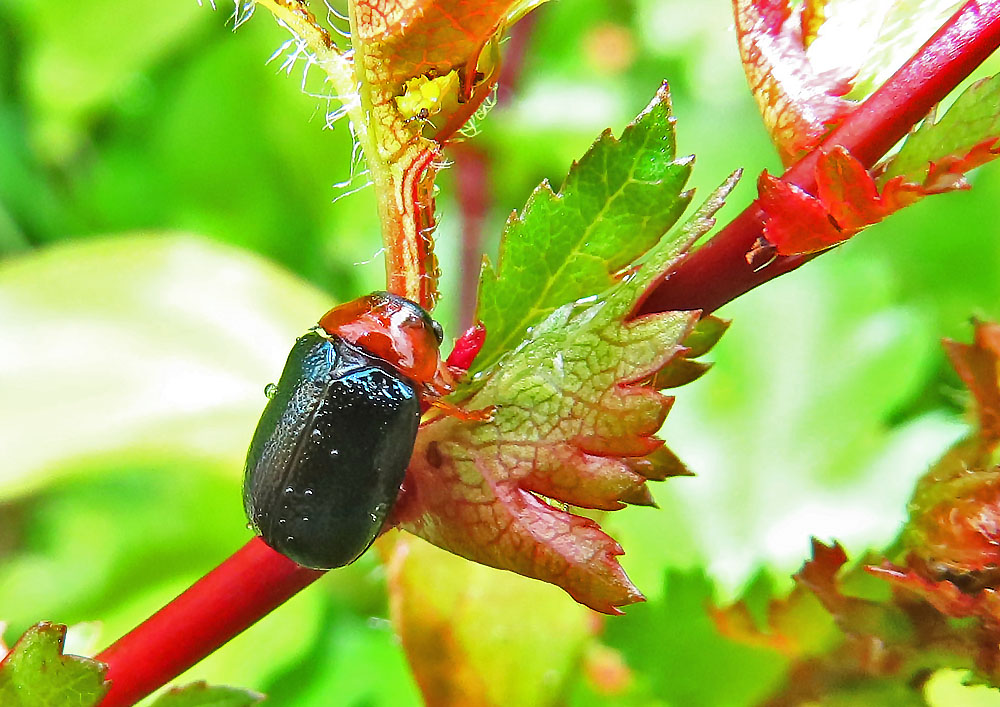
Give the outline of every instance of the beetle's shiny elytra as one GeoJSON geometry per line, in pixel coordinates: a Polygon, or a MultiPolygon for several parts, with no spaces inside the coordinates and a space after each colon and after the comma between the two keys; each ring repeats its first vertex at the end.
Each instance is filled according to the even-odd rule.
{"type": "Polygon", "coordinates": [[[356,560],[377,537],[399,493],[415,441],[421,414],[421,389],[429,380],[417,380],[438,367],[439,328],[421,308],[406,299],[386,293],[377,293],[334,309],[320,321],[324,331],[313,331],[298,339],[290,353],[275,392],[267,404],[251,444],[245,470],[244,503],[249,519],[267,544],[302,565],[319,569],[338,567],[356,560]]]}

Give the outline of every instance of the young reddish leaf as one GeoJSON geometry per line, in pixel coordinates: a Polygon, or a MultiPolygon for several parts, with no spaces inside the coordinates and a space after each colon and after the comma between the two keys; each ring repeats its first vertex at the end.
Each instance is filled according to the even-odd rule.
{"type": "Polygon", "coordinates": [[[733,0],[735,18],[740,53],[747,79],[768,130],[784,164],[791,164],[805,152],[816,146],[829,130],[852,110],[855,104],[840,97],[850,90],[850,78],[837,73],[816,71],[805,50],[822,22],[824,2],[813,1],[794,7],[790,0],[733,0]]]}
{"type": "Polygon", "coordinates": [[[581,654],[593,643],[595,615],[583,606],[567,601],[557,588],[467,561],[409,535],[396,533],[379,540],[386,563],[392,619],[426,704],[444,707],[527,705],[551,704],[553,695],[577,668],[581,654]]]}
{"type": "MultiPolygon", "coordinates": [[[[546,0],[369,0],[357,0],[353,3],[356,47],[364,51],[363,68],[365,79],[382,92],[394,88],[401,96],[405,82],[422,77],[432,80],[456,71],[458,83],[451,88],[464,104],[482,83],[494,81],[499,59],[496,53],[500,36],[515,20],[546,0]]],[[[442,109],[442,105],[427,105],[428,113],[435,115],[442,109]]]]}
{"type": "Polygon", "coordinates": [[[995,630],[1000,630],[1000,596],[994,589],[983,589],[974,593],[966,593],[951,581],[932,581],[909,569],[898,567],[888,562],[878,566],[870,566],[866,568],[868,572],[889,582],[895,587],[910,593],[929,603],[940,613],[951,618],[965,618],[974,617],[983,621],[995,630]]]}
{"type": "Polygon", "coordinates": [[[1000,151],[997,138],[990,137],[973,146],[967,153],[960,155],[949,155],[929,164],[925,185],[930,193],[939,193],[954,190],[970,188],[965,178],[965,173],[996,158],[1000,151]]]}
{"type": "Polygon", "coordinates": [[[732,640],[751,646],[772,650],[789,659],[804,659],[828,647],[838,633],[833,619],[812,589],[817,589],[830,601],[839,604],[843,602],[835,579],[845,560],[842,549],[837,545],[829,547],[813,539],[813,559],[809,560],[795,577],[796,585],[786,598],[772,598],[768,603],[764,626],[759,626],[744,599],[725,607],[710,607],[710,614],[719,632],[732,640]]]}
{"type": "Polygon", "coordinates": [[[965,172],[995,158],[1000,152],[1000,120],[997,109],[1000,99],[1000,76],[976,83],[963,93],[940,121],[927,120],[904,144],[897,156],[875,171],[879,176],[875,178],[841,146],[822,151],[816,165],[817,194],[813,196],[798,187],[763,173],[758,182],[760,205],[768,217],[764,229],[766,241],[747,257],[752,263],[763,259],[759,251],[772,248],[781,256],[813,253],[843,242],[862,229],[919,200],[925,196],[968,187],[963,176],[965,172]]]}
{"type": "Polygon", "coordinates": [[[845,570],[847,557],[838,543],[831,546],[813,540],[813,556],[795,577],[797,586],[785,600],[772,600],[768,610],[767,631],[757,628],[744,603],[715,613],[716,623],[726,636],[759,647],[770,648],[792,659],[784,685],[763,703],[772,707],[790,707],[807,704],[867,705],[871,704],[924,705],[920,689],[931,669],[950,664],[957,652],[960,661],[969,657],[943,633],[921,633],[932,626],[919,623],[928,617],[918,612],[912,616],[894,603],[862,599],[847,592],[844,586],[867,579],[857,566],[845,570]]]}
{"type": "Polygon", "coordinates": [[[72,705],[86,707],[98,704],[108,690],[109,684],[103,679],[107,669],[103,663],[88,658],[62,654],[66,631],[66,626],[43,622],[27,630],[0,663],[0,703],[6,707],[37,707],[41,705],[72,705]]]}
{"type": "MultiPolygon", "coordinates": [[[[767,217],[764,227],[765,243],[757,248],[772,246],[780,256],[814,253],[833,246],[848,239],[866,227],[880,221],[895,212],[918,201],[926,195],[960,187],[960,180],[950,171],[981,163],[985,153],[992,155],[991,148],[982,144],[974,147],[970,154],[956,157],[932,166],[924,175],[924,184],[908,182],[902,174],[878,183],[861,164],[841,146],[822,151],[816,165],[817,195],[813,196],[800,188],[764,172],[758,180],[759,204],[767,217]]],[[[751,251],[747,259],[755,262],[756,253],[751,251]]]]}
{"type": "Polygon", "coordinates": [[[816,168],[818,198],[828,209],[830,215],[841,231],[852,234],[871,224],[876,223],[896,211],[917,201],[925,192],[916,185],[904,183],[901,178],[892,180],[884,184],[880,193],[868,171],[842,147],[836,146],[822,154],[816,168]]]}
{"type": "Polygon", "coordinates": [[[893,634],[893,616],[877,603],[850,595],[843,590],[844,581],[851,572],[858,572],[857,568],[844,572],[848,557],[839,542],[829,546],[814,538],[812,542],[812,559],[806,562],[794,578],[798,584],[814,595],[836,622],[840,630],[850,634],[888,636],[893,634]]]}
{"type": "Polygon", "coordinates": [[[956,444],[919,481],[909,505],[910,513],[902,538],[909,568],[931,581],[948,579],[967,592],[1000,585],[1000,470],[997,466],[996,450],[1000,441],[1000,326],[978,322],[972,346],[946,340],[944,345],[958,373],[973,394],[978,425],[977,430],[956,444]]]}
{"type": "Polygon", "coordinates": [[[677,353],[698,319],[698,312],[670,312],[627,320],[645,289],[715,223],[712,217],[735,182],[732,178],[677,232],[664,238],[645,255],[632,274],[601,295],[563,305],[532,328],[527,338],[471,383],[464,393],[467,408],[494,408],[493,420],[475,425],[449,417],[421,430],[397,509],[399,526],[466,558],[559,585],[579,601],[601,612],[620,613],[618,607],[643,599],[615,559],[624,551],[592,519],[573,514],[559,503],[611,511],[631,502],[649,503],[645,477],[633,470],[628,460],[650,458],[663,443],[653,436],[663,422],[672,400],[643,385],[677,353]]]}
{"type": "Polygon", "coordinates": [[[618,697],[626,693],[634,681],[634,676],[620,651],[595,642],[583,656],[583,672],[592,688],[598,694],[605,698],[611,698],[618,697]]]}
{"type": "Polygon", "coordinates": [[[1000,441],[1000,325],[993,323],[976,323],[974,343],[969,345],[949,340],[943,342],[953,366],[974,397],[976,404],[976,418],[978,423],[980,437],[986,441],[1000,441]]]}
{"type": "MultiPolygon", "coordinates": [[[[845,590],[845,586],[858,587],[864,577],[856,567],[844,571],[846,556],[838,544],[830,547],[814,541],[814,556],[796,576],[798,587],[784,602],[771,603],[768,632],[759,631],[742,603],[715,614],[720,630],[739,640],[785,652],[795,658],[785,687],[766,704],[797,705],[812,701],[852,704],[885,703],[871,695],[892,695],[891,705],[922,698],[919,692],[929,673],[942,667],[974,670],[993,685],[1000,684],[1000,468],[997,463],[996,421],[1000,351],[1000,325],[978,323],[973,345],[945,342],[956,369],[973,392],[981,422],[978,430],[954,446],[919,482],[910,505],[910,517],[894,553],[905,557],[905,567],[888,561],[863,567],[867,575],[888,583],[894,592],[886,598],[862,598],[845,590]],[[784,621],[787,612],[802,604],[804,590],[819,600],[842,634],[809,651],[790,652],[803,628],[816,624],[816,620],[784,621]],[[866,686],[861,703],[856,701],[858,685],[866,686]]],[[[862,588],[865,597],[881,597],[877,587],[862,588]]]]}
{"type": "Polygon", "coordinates": [[[768,217],[764,227],[764,233],[767,243],[781,255],[815,252],[828,248],[846,239],[842,232],[832,220],[826,207],[815,197],[796,186],[770,175],[765,170],[758,179],[759,205],[768,217]]]}

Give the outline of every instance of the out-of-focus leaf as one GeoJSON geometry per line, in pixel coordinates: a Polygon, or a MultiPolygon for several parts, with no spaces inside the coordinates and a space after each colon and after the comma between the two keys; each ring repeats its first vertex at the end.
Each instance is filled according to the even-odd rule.
{"type": "Polygon", "coordinates": [[[153,702],[149,707],[248,707],[264,700],[264,695],[243,689],[223,686],[210,686],[203,682],[196,682],[185,686],[172,688],[161,694],[153,702]]]}
{"type": "Polygon", "coordinates": [[[824,53],[828,61],[843,64],[845,51],[853,54],[854,64],[863,55],[864,59],[856,73],[852,97],[862,98],[886,81],[897,69],[918,50],[962,4],[962,0],[893,0],[889,2],[870,3],[865,0],[830,0],[833,32],[826,32],[821,28],[811,47],[814,56],[824,53]],[[867,35],[877,30],[877,38],[867,46],[858,47],[858,42],[849,42],[848,38],[858,36],[859,28],[867,35]],[[841,14],[839,7],[849,3],[855,12],[847,14],[842,22],[837,22],[837,15],[841,14]]]}
{"type": "MultiPolygon", "coordinates": [[[[997,548],[1000,537],[1000,470],[996,451],[1000,440],[1000,324],[977,323],[973,343],[969,345],[945,339],[944,344],[953,365],[973,396],[976,428],[954,446],[920,478],[909,505],[909,518],[901,534],[907,569],[915,571],[921,581],[907,577],[906,569],[898,573],[888,572],[887,577],[903,584],[916,584],[921,594],[930,590],[920,582],[948,580],[935,592],[952,604],[972,607],[981,612],[983,606],[1000,607],[1000,603],[989,597],[1000,584],[1000,553],[997,548]],[[948,587],[960,587],[964,593],[957,597],[950,597],[948,587]]],[[[963,608],[962,612],[971,613],[973,609],[963,608]]]]}
{"type": "MultiPolygon", "coordinates": [[[[921,640],[930,643],[933,639],[915,638],[906,613],[890,603],[860,598],[844,591],[851,578],[872,581],[855,567],[843,572],[848,557],[838,544],[828,545],[814,540],[812,557],[795,576],[798,587],[784,600],[773,600],[768,611],[768,624],[765,629],[755,628],[740,605],[718,613],[720,628],[733,637],[753,645],[770,645],[792,659],[783,686],[762,703],[772,707],[792,707],[809,704],[856,706],[874,704],[925,705],[920,688],[927,671],[921,660],[921,640]],[[833,620],[821,617],[824,610],[833,620]]],[[[937,666],[937,657],[927,659],[930,665],[937,666]]]]}
{"type": "Polygon", "coordinates": [[[930,707],[952,707],[958,705],[962,707],[1000,707],[1000,690],[983,685],[970,684],[971,675],[968,671],[948,670],[939,670],[925,683],[924,694],[930,707]]]}
{"type": "Polygon", "coordinates": [[[676,140],[668,93],[662,88],[657,99],[616,139],[608,129],[572,168],[556,194],[546,181],[536,188],[521,213],[511,216],[504,231],[497,269],[486,260],[481,276],[476,317],[486,327],[486,341],[470,372],[484,371],[531,334],[532,329],[561,305],[611,288],[625,267],[647,250],[673,225],[690,202],[691,194],[683,190],[691,171],[692,157],[676,159],[676,140]]]}
{"type": "MultiPolygon", "coordinates": [[[[7,261],[0,268],[0,317],[7,334],[0,345],[4,448],[12,462],[4,466],[3,498],[13,500],[30,490],[37,493],[30,504],[13,504],[18,523],[4,523],[5,539],[17,542],[20,551],[0,564],[0,604],[11,607],[18,626],[46,615],[74,621],[101,617],[105,643],[127,631],[190,584],[248,538],[237,483],[252,428],[266,400],[262,387],[279,374],[290,343],[330,306],[327,298],[297,279],[255,257],[190,236],[143,235],[75,243],[7,261]]],[[[300,661],[319,632],[324,593],[305,591],[191,670],[188,678],[261,687],[300,661]]],[[[371,591],[369,560],[325,583],[352,582],[371,591]]]]}
{"type": "Polygon", "coordinates": [[[180,3],[169,8],[152,0],[140,0],[123,5],[113,0],[96,0],[85,5],[61,2],[31,2],[21,4],[20,15],[40,40],[29,44],[24,66],[27,90],[35,109],[43,118],[36,126],[35,141],[44,147],[51,159],[63,160],[80,145],[88,121],[94,118],[96,110],[126,92],[132,83],[144,81],[143,73],[172,52],[201,35],[201,27],[210,22],[222,22],[222,17],[195,3],[180,3]]]}
{"type": "Polygon", "coordinates": [[[664,586],[659,598],[646,604],[630,608],[626,615],[606,622],[602,641],[621,652],[634,675],[633,698],[644,697],[643,701],[636,700],[635,704],[706,705],[756,705],[780,678],[787,660],[775,651],[751,647],[720,635],[708,614],[713,598],[713,585],[700,569],[687,572],[669,570],[664,578],[664,586]]]}
{"type": "MultiPolygon", "coordinates": [[[[377,584],[378,616],[332,602],[322,617],[316,639],[300,659],[264,688],[269,701],[277,705],[294,705],[298,707],[329,707],[332,694],[342,705],[382,705],[394,707],[419,707],[423,702],[398,634],[390,621],[383,617],[384,583],[377,584]]],[[[372,586],[344,579],[361,591],[372,592],[372,586]]],[[[385,579],[380,569],[366,573],[385,579]]]]}
{"type": "Polygon", "coordinates": [[[235,475],[240,471],[247,438],[265,401],[262,385],[277,376],[289,344],[330,305],[321,295],[260,259],[189,236],[149,234],[67,245],[0,263],[0,325],[5,333],[0,344],[0,409],[5,423],[0,429],[0,446],[6,451],[0,486],[6,497],[44,485],[70,461],[123,448],[152,450],[169,448],[226,460],[235,475]]]}
{"type": "Polygon", "coordinates": [[[943,344],[958,374],[973,396],[976,403],[975,412],[978,436],[986,443],[996,443],[1000,438],[1000,364],[1000,324],[984,322],[976,323],[973,345],[969,345],[946,339],[943,344]]]}
{"type": "Polygon", "coordinates": [[[417,538],[405,535],[386,539],[383,549],[389,548],[387,560],[394,621],[427,704],[446,706],[490,706],[515,705],[529,707],[562,704],[565,684],[576,669],[585,645],[592,639],[596,617],[585,607],[568,601],[558,589],[520,576],[472,563],[438,549],[417,538]]]}
{"type": "MultiPolygon", "coordinates": [[[[639,564],[656,564],[663,553],[674,553],[683,566],[701,562],[723,590],[732,592],[753,576],[761,564],[786,577],[800,562],[812,535],[839,538],[852,553],[861,553],[874,542],[885,546],[896,536],[915,482],[930,459],[940,454],[965,430],[954,417],[937,411],[917,416],[896,427],[890,424],[894,414],[918,393],[932,373],[938,347],[925,319],[916,308],[898,305],[897,284],[889,263],[871,259],[852,242],[844,251],[754,291],[727,306],[721,313],[734,321],[723,342],[712,351],[715,364],[711,373],[684,389],[683,404],[675,405],[661,434],[696,476],[655,488],[658,503],[673,513],[669,521],[656,514],[615,516],[616,535],[626,547],[637,546],[639,564]],[[694,549],[665,548],[659,540],[680,517],[687,532],[668,531],[676,544],[694,549]],[[644,536],[650,526],[658,528],[648,541],[644,536]]],[[[630,574],[648,577],[648,570],[625,562],[630,574]]]]}
{"type": "Polygon", "coordinates": [[[104,681],[107,666],[89,658],[63,654],[66,626],[40,623],[27,631],[0,662],[0,702],[6,707],[60,707],[67,705],[90,707],[98,704],[110,685],[104,681]]]}

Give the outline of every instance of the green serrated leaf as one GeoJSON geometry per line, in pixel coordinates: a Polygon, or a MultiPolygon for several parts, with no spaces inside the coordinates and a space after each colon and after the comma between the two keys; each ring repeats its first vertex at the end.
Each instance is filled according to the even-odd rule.
{"type": "Polygon", "coordinates": [[[615,275],[653,245],[680,218],[692,195],[683,190],[691,171],[692,157],[676,159],[674,125],[667,88],[664,84],[644,112],[615,139],[607,130],[572,168],[557,194],[545,182],[534,191],[522,213],[513,215],[505,228],[498,269],[485,261],[480,284],[477,317],[487,327],[487,341],[472,367],[472,373],[484,370],[524,339],[531,329],[561,305],[607,290],[615,281],[615,275]]]}
{"type": "Polygon", "coordinates": [[[152,703],[151,707],[248,707],[264,700],[264,695],[244,689],[225,686],[209,686],[202,680],[185,686],[172,688],[163,693],[152,703]]]}
{"type": "Polygon", "coordinates": [[[966,154],[975,146],[987,140],[1000,138],[1000,74],[973,84],[961,94],[945,114],[937,121],[927,120],[907,138],[899,152],[892,160],[882,178],[883,182],[897,175],[904,175],[908,181],[920,183],[927,174],[930,162],[936,162],[947,156],[966,154]]]}
{"type": "Polygon", "coordinates": [[[493,407],[493,418],[488,424],[470,425],[452,418],[439,422],[419,438],[408,473],[408,491],[421,507],[402,511],[402,527],[464,557],[559,585],[582,603],[605,613],[620,613],[618,607],[642,599],[616,560],[622,549],[592,521],[541,502],[538,495],[576,506],[609,510],[620,508],[627,502],[651,503],[644,477],[631,469],[627,460],[648,455],[663,444],[655,438],[672,401],[651,388],[631,384],[647,380],[676,354],[698,318],[697,312],[665,312],[628,320],[646,288],[714,224],[713,216],[736,181],[735,174],[682,227],[661,239],[608,291],[562,305],[537,324],[523,341],[491,369],[471,382],[469,408],[493,407]]]}
{"type": "Polygon", "coordinates": [[[110,686],[103,679],[107,669],[104,664],[89,658],[62,654],[66,631],[66,626],[43,622],[27,630],[0,664],[0,705],[7,707],[90,707],[99,703],[110,686]]]}

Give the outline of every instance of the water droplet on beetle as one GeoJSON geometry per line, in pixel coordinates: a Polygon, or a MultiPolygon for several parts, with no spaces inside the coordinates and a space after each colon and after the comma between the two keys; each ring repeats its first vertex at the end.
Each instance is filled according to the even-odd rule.
{"type": "Polygon", "coordinates": [[[323,435],[322,430],[315,428],[311,431],[310,436],[313,441],[318,443],[322,441],[323,435]]]}
{"type": "Polygon", "coordinates": [[[304,490],[304,495],[307,496],[312,496],[314,492],[313,489],[308,488],[304,490]]]}
{"type": "Polygon", "coordinates": [[[335,449],[331,449],[329,453],[330,457],[335,458],[339,456],[339,450],[335,449]]]}
{"type": "Polygon", "coordinates": [[[264,391],[265,396],[269,399],[273,399],[277,392],[278,386],[274,383],[270,383],[265,386],[264,391]]]}
{"type": "Polygon", "coordinates": [[[294,488],[291,486],[287,486],[284,490],[285,495],[286,494],[291,494],[294,492],[294,488]]]}

